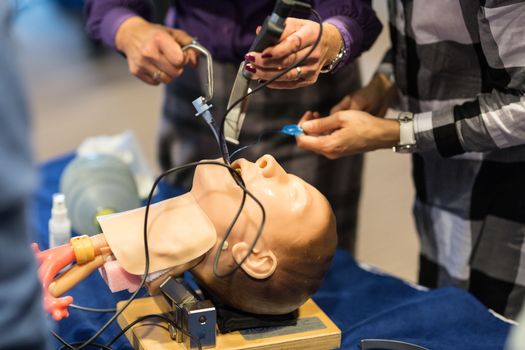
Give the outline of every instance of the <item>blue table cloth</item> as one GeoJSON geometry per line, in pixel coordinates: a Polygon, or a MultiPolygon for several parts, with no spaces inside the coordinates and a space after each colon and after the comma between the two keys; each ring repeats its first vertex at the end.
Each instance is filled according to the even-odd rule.
{"type": "MultiPolygon", "coordinates": [[[[510,325],[496,317],[472,296],[463,290],[452,288],[438,289],[427,291],[412,287],[399,279],[361,267],[349,254],[343,251],[337,251],[332,267],[314,299],[342,331],[342,349],[360,349],[360,339],[379,338],[401,340],[424,346],[433,350],[488,349],[503,349],[510,325]]],[[[42,250],[47,248],[47,222],[50,216],[52,194],[58,191],[59,178],[64,168],[74,155],[69,155],[48,162],[40,167],[41,187],[35,196],[32,211],[33,224],[42,250]]],[[[98,274],[94,273],[70,292],[76,304],[89,307],[106,308],[114,307],[116,302],[128,298],[130,294],[123,292],[112,294],[98,274]]],[[[110,318],[111,314],[98,314],[72,309],[70,318],[55,323],[56,332],[69,342],[85,340],[95,333],[104,322],[110,318]]],[[[115,322],[96,341],[105,344],[121,330],[115,322]]],[[[168,198],[178,192],[162,184],[158,199],[168,198]]],[[[124,336],[114,344],[113,349],[132,349],[124,336]]],[[[61,345],[56,341],[57,348],[61,345]]]]}

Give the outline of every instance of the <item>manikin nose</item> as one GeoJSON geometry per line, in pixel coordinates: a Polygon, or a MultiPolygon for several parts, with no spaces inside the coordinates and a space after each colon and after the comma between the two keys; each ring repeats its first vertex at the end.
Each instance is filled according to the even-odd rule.
{"type": "Polygon", "coordinates": [[[269,178],[273,177],[277,177],[287,174],[284,170],[277,162],[274,157],[268,155],[264,155],[256,161],[256,165],[261,169],[263,176],[269,178]]]}

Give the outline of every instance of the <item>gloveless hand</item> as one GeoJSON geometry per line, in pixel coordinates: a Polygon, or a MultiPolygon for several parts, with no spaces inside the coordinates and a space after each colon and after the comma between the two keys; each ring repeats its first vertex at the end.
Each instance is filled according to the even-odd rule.
{"type": "Polygon", "coordinates": [[[337,104],[330,111],[331,114],[348,109],[365,111],[375,116],[384,117],[388,109],[392,104],[396,97],[396,89],[395,84],[382,73],[376,74],[368,85],[346,96],[337,104]]]}
{"type": "MultiPolygon", "coordinates": [[[[246,69],[255,75],[252,79],[269,80],[284,69],[306,55],[314,44],[319,34],[319,23],[310,20],[287,18],[285,29],[277,45],[267,48],[262,53],[250,52],[245,57],[247,62],[246,69]]],[[[315,83],[323,66],[331,62],[339,52],[342,45],[342,38],[337,28],[331,24],[323,24],[323,34],[320,43],[304,63],[298,69],[294,69],[267,87],[278,89],[291,89],[310,85],[315,83]]]]}
{"type": "Polygon", "coordinates": [[[197,65],[197,53],[193,50],[182,51],[182,47],[192,42],[192,37],[183,31],[148,22],[140,17],[136,16],[128,19],[120,26],[116,34],[115,41],[117,49],[125,54],[127,58],[130,73],[147,83],[151,85],[157,85],[161,82],[167,84],[177,77],[181,75],[185,64],[190,63],[193,65],[197,65]]]}
{"type": "Polygon", "coordinates": [[[296,137],[297,144],[300,148],[309,150],[321,154],[330,159],[336,159],[341,157],[365,152],[383,148],[389,148],[399,143],[399,139],[400,131],[398,122],[394,120],[388,120],[374,116],[366,112],[354,110],[339,111],[321,119],[318,113],[306,112],[299,123],[307,135],[301,135],[296,137]]]}

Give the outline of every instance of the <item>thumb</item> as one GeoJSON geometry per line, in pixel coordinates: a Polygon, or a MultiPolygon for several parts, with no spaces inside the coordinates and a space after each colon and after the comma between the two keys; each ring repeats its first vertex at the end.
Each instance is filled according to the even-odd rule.
{"type": "Polygon", "coordinates": [[[330,116],[322,118],[306,121],[300,125],[306,134],[315,135],[320,135],[329,133],[335,129],[337,129],[341,126],[340,119],[335,115],[330,115],[330,116]]]}
{"type": "Polygon", "coordinates": [[[330,111],[330,114],[333,114],[339,111],[349,109],[352,103],[352,99],[351,95],[347,95],[339,102],[335,105],[334,105],[330,111]]]}

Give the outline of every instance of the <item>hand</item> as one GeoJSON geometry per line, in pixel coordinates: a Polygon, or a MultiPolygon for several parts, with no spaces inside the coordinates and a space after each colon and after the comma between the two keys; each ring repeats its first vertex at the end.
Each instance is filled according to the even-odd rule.
{"type": "Polygon", "coordinates": [[[115,41],[117,49],[125,54],[127,58],[130,73],[145,82],[151,85],[157,85],[160,83],[168,84],[174,79],[182,74],[184,65],[190,62],[194,67],[197,63],[197,52],[193,50],[182,51],[182,46],[192,43],[192,38],[186,32],[150,23],[139,17],[135,16],[124,21],[117,31],[115,41]]]}
{"type": "Polygon", "coordinates": [[[373,116],[366,112],[353,110],[349,110],[335,113],[327,117],[319,118],[319,113],[306,112],[299,123],[307,135],[301,135],[296,137],[297,143],[300,148],[310,150],[323,155],[330,159],[336,159],[345,156],[361,153],[378,149],[391,147],[399,143],[399,137],[400,131],[398,122],[394,120],[388,120],[373,116]]]}
{"type": "MultiPolygon", "coordinates": [[[[313,21],[288,17],[285,29],[277,45],[267,48],[262,53],[250,52],[245,56],[248,66],[247,70],[255,74],[253,79],[268,80],[290,65],[299,60],[306,55],[314,44],[319,33],[319,24],[313,21]]],[[[323,34],[320,43],[304,63],[297,69],[293,69],[285,75],[267,87],[277,89],[290,89],[307,86],[315,83],[322,67],[331,62],[339,52],[342,45],[342,38],[337,28],[331,24],[323,24],[323,34]]]]}
{"type": "Polygon", "coordinates": [[[373,78],[369,84],[353,93],[346,96],[337,104],[331,109],[330,113],[333,114],[340,111],[349,109],[365,111],[375,116],[384,117],[388,109],[394,101],[396,94],[395,84],[382,73],[378,73],[373,78]]]}

